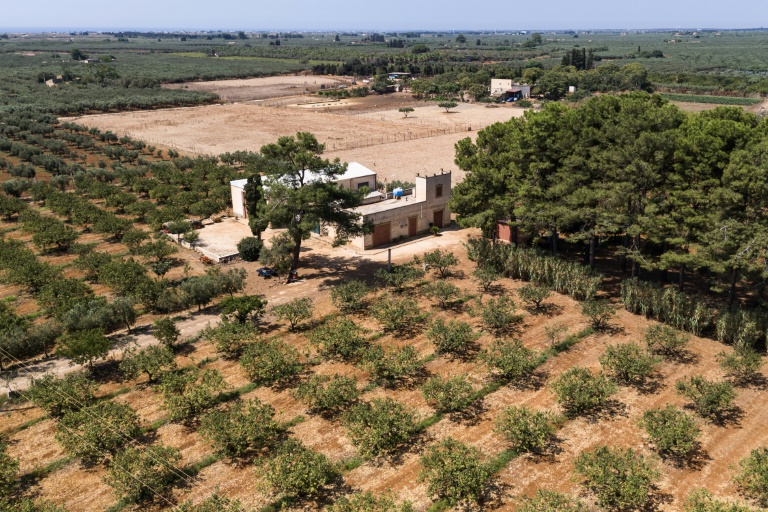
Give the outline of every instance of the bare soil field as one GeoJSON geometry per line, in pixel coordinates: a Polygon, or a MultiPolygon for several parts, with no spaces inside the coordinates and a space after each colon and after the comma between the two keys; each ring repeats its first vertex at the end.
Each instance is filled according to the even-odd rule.
{"type": "MultiPolygon", "coordinates": [[[[566,420],[551,449],[542,455],[524,455],[513,459],[496,475],[497,498],[484,510],[517,511],[521,497],[542,488],[575,493],[594,504],[594,498],[575,480],[573,462],[580,452],[602,445],[632,447],[648,457],[662,475],[654,494],[656,511],[678,511],[691,490],[704,486],[721,498],[737,499],[737,490],[731,479],[739,459],[768,442],[768,413],[762,386],[737,387],[737,415],[720,425],[696,418],[702,433],[700,454],[693,464],[681,465],[657,456],[637,423],[644,410],[669,404],[686,407],[688,402],[675,392],[675,381],[694,373],[719,380],[724,376],[715,358],[718,352],[731,349],[709,339],[692,337],[687,359],[660,363],[652,386],[641,389],[621,385],[612,406],[601,414],[566,420]]],[[[365,461],[343,475],[343,489],[393,491],[398,500],[408,499],[422,512],[433,504],[425,485],[417,479],[420,468],[419,456],[424,447],[449,436],[481,449],[490,458],[508,448],[503,438],[493,430],[493,421],[504,407],[524,404],[534,408],[561,411],[549,385],[563,371],[575,365],[600,370],[598,358],[607,346],[631,340],[639,341],[652,321],[620,310],[608,329],[591,334],[538,368],[536,378],[525,386],[505,385],[485,396],[469,415],[445,415],[423,431],[401,454],[365,461]]],[[[346,277],[368,278],[386,262],[365,260],[312,239],[303,250],[302,281],[287,285],[257,278],[258,263],[243,264],[250,274],[247,293],[260,293],[274,305],[296,297],[313,297],[316,319],[336,312],[330,301],[329,286],[346,277]]],[[[301,418],[290,430],[290,435],[336,462],[349,461],[357,452],[339,420],[313,414],[285,388],[259,387],[241,396],[244,401],[256,397],[272,405],[282,422],[301,418]]],[[[218,460],[172,490],[175,501],[199,501],[215,492],[241,500],[249,509],[271,504],[276,497],[260,486],[254,469],[262,461],[258,458],[237,464],[227,459],[218,460]]],[[[76,459],[31,482],[27,492],[65,505],[71,510],[94,511],[114,506],[117,500],[104,482],[104,467],[85,467],[76,459]]],[[[18,429],[40,412],[28,404],[7,404],[0,412],[0,433],[9,434],[10,455],[20,458],[25,473],[61,459],[65,454],[53,438],[55,427],[51,419],[18,429]]],[[[547,349],[545,327],[566,324],[569,333],[576,333],[588,324],[576,301],[557,293],[547,300],[548,314],[523,311],[523,323],[513,335],[534,351],[547,349]]],[[[471,359],[455,359],[437,354],[422,329],[409,336],[384,335],[372,342],[386,346],[412,345],[421,357],[435,355],[426,366],[426,375],[467,375],[476,390],[494,380],[485,367],[471,359]]],[[[113,376],[101,380],[100,395],[128,385],[132,390],[112,399],[131,404],[146,425],[165,416],[160,393],[142,380],[117,382],[113,376]]],[[[162,442],[181,449],[182,465],[197,463],[213,453],[209,444],[192,427],[169,422],[152,433],[144,442],[162,442]]],[[[239,363],[223,359],[208,342],[199,339],[177,356],[178,365],[197,364],[220,371],[231,387],[241,386],[248,381],[239,363]]],[[[422,419],[436,413],[419,391],[423,378],[391,388],[368,386],[362,400],[386,396],[413,407],[422,419]]],[[[476,230],[451,231],[441,245],[460,257],[459,270],[447,279],[468,294],[482,295],[478,285],[469,277],[474,266],[467,258],[460,244],[476,230]]],[[[422,293],[420,284],[407,292],[431,318],[462,319],[482,333],[477,348],[486,347],[494,338],[465,307],[441,311],[422,293]]],[[[359,389],[369,385],[371,378],[367,371],[347,363],[324,361],[309,366],[307,373],[357,376],[359,389]]],[[[268,313],[264,328],[300,351],[314,353],[303,331],[291,332],[268,313]]],[[[522,282],[503,278],[494,294],[514,297],[522,282]]],[[[369,314],[355,315],[355,322],[373,334],[381,328],[369,314]]],[[[293,502],[289,510],[322,510],[323,499],[293,502]]],[[[395,262],[406,261],[426,246],[415,244],[395,255],[395,262]]],[[[153,510],[162,508],[158,502],[151,507],[126,507],[122,510],[153,510]]]]}
{"type": "Polygon", "coordinates": [[[172,89],[181,89],[205,92],[217,94],[222,100],[235,102],[259,100],[310,93],[321,89],[321,86],[332,87],[343,84],[348,84],[352,79],[341,77],[318,76],[312,75],[284,75],[282,76],[246,79],[220,80],[201,82],[192,82],[180,84],[165,84],[161,87],[172,89]]]}

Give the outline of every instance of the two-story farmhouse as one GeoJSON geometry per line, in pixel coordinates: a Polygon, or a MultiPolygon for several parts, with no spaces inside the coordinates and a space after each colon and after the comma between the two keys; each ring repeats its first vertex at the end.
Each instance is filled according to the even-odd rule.
{"type": "MultiPolygon", "coordinates": [[[[338,185],[351,190],[359,190],[365,187],[372,191],[365,198],[362,205],[354,210],[361,215],[361,222],[369,222],[374,226],[373,233],[351,239],[349,243],[361,249],[368,249],[384,245],[429,231],[433,225],[441,228],[450,224],[451,216],[447,204],[451,195],[451,172],[439,173],[429,176],[416,176],[415,189],[402,191],[401,197],[391,193],[384,193],[376,190],[377,176],[375,172],[356,162],[350,162],[345,173],[334,180],[338,185]]],[[[247,219],[244,188],[248,180],[242,179],[230,182],[231,188],[233,211],[236,217],[247,219]]],[[[333,226],[319,226],[319,236],[335,237],[335,232],[333,226]]]]}

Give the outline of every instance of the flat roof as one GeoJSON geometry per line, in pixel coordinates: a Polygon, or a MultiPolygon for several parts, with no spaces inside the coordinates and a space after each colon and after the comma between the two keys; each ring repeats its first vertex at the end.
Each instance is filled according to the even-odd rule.
{"type": "MultiPolygon", "coordinates": [[[[377,173],[356,162],[351,162],[347,164],[347,168],[344,174],[338,176],[332,181],[338,181],[358,178],[370,176],[376,176],[377,173]]],[[[247,179],[231,180],[230,185],[237,188],[243,189],[247,182],[247,179]]],[[[317,180],[321,176],[311,172],[310,175],[306,177],[306,182],[317,180]]]]}
{"type": "Polygon", "coordinates": [[[238,179],[240,180],[236,180],[230,181],[230,185],[237,188],[244,189],[245,185],[246,185],[248,180],[246,179],[238,179]]]}
{"type": "Polygon", "coordinates": [[[414,196],[405,196],[408,197],[407,201],[405,197],[399,200],[395,199],[390,199],[365,205],[355,208],[354,211],[364,216],[390,210],[407,207],[415,206],[427,202],[425,201],[416,201],[414,196]]]}

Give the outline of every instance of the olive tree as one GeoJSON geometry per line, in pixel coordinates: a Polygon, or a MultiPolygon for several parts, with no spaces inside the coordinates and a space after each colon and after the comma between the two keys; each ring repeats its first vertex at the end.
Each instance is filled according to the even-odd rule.
{"type": "Polygon", "coordinates": [[[239,458],[271,449],[279,441],[286,429],[274,419],[275,411],[271,405],[262,403],[257,397],[248,402],[239,401],[225,409],[215,409],[207,413],[201,418],[200,427],[200,432],[212,445],[216,453],[226,457],[239,458]]]}
{"type": "Polygon", "coordinates": [[[447,437],[440,443],[430,446],[421,457],[422,468],[419,474],[419,480],[427,483],[429,494],[445,500],[450,504],[471,501],[478,502],[483,498],[488,489],[488,483],[492,475],[490,465],[484,462],[482,453],[476,448],[468,446],[461,442],[447,437]]]}
{"type": "Polygon", "coordinates": [[[96,463],[104,460],[106,455],[113,455],[140,433],[140,424],[138,415],[127,403],[118,403],[107,400],[103,400],[82,409],[67,413],[60,421],[56,439],[64,448],[67,452],[90,463],[96,463]]]}
{"type": "Polygon", "coordinates": [[[181,459],[180,451],[176,448],[159,445],[153,445],[144,447],[129,447],[117,453],[110,464],[105,480],[113,489],[118,498],[122,501],[130,503],[138,503],[149,502],[157,498],[157,493],[164,496],[180,475],[176,466],[181,459]]]}
{"type": "Polygon", "coordinates": [[[412,438],[417,429],[416,414],[414,410],[389,398],[380,398],[367,402],[363,402],[349,409],[342,417],[342,422],[352,443],[357,447],[360,455],[365,458],[372,458],[388,453],[405,444],[412,438]]]}
{"type": "Polygon", "coordinates": [[[531,452],[541,452],[547,447],[558,426],[562,423],[562,418],[545,411],[534,411],[526,406],[511,406],[503,409],[495,421],[494,430],[501,435],[510,443],[510,447],[518,451],[531,452]]]}

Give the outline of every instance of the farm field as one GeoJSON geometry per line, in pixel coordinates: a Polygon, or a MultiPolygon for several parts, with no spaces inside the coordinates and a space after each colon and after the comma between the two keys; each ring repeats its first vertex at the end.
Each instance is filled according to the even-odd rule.
{"type": "Polygon", "coordinates": [[[285,75],[276,77],[222,80],[173,84],[166,84],[162,87],[169,89],[180,89],[204,92],[215,94],[225,101],[237,102],[259,100],[307,93],[319,90],[322,85],[331,86],[348,83],[350,79],[332,77],[304,75],[298,76],[285,75]]]}
{"type": "MultiPolygon", "coordinates": [[[[526,405],[535,409],[562,412],[550,387],[559,374],[576,365],[600,371],[599,357],[609,346],[641,339],[652,322],[621,311],[608,328],[590,334],[577,302],[566,296],[556,294],[546,301],[546,313],[521,310],[523,320],[513,331],[526,347],[543,354],[549,349],[545,329],[562,323],[570,334],[583,333],[570,347],[551,354],[527,384],[503,383],[473,358],[438,354],[421,326],[408,336],[381,332],[381,325],[367,312],[350,317],[368,333],[369,343],[386,347],[413,346],[425,365],[424,372],[385,388],[375,383],[370,372],[351,363],[320,357],[308,340],[312,323],[332,322],[337,312],[330,299],[330,285],[343,279],[368,277],[377,266],[337,258],[335,271],[323,265],[324,251],[311,245],[306,256],[315,260],[300,283],[275,287],[254,276],[255,264],[246,265],[249,275],[247,293],[262,292],[272,305],[310,296],[314,301],[314,319],[294,333],[269,313],[261,329],[302,353],[308,350],[305,368],[299,379],[277,387],[251,386],[243,368],[203,338],[186,344],[176,357],[178,366],[193,364],[220,372],[230,389],[240,390],[238,400],[258,399],[273,406],[278,420],[291,423],[288,436],[350,469],[343,470],[343,482],[316,499],[290,501],[289,510],[318,510],[344,492],[358,490],[380,492],[393,491],[397,501],[410,500],[417,510],[429,510],[433,503],[425,484],[415,479],[420,469],[419,456],[426,447],[449,437],[477,448],[490,460],[509,458],[507,442],[493,430],[493,422],[504,407],[526,405]],[[316,414],[292,395],[291,390],[314,374],[355,377],[363,401],[387,396],[413,409],[424,426],[397,454],[362,460],[338,417],[316,414]],[[419,390],[430,376],[466,375],[475,390],[487,389],[477,403],[462,414],[440,413],[427,403],[419,390]]],[[[723,378],[715,357],[725,346],[708,339],[692,337],[684,360],[662,362],[648,387],[620,386],[609,408],[599,414],[567,419],[548,448],[542,455],[520,455],[501,465],[494,484],[493,510],[518,510],[520,497],[544,488],[578,495],[590,503],[594,499],[575,479],[573,463],[578,454],[601,445],[631,447],[644,455],[662,474],[653,493],[656,510],[681,510],[683,500],[694,489],[705,486],[716,496],[733,499],[738,493],[731,480],[736,462],[752,449],[768,442],[765,410],[759,386],[738,387],[737,414],[722,424],[695,419],[702,432],[701,445],[695,460],[688,465],[658,457],[637,423],[644,410],[673,404],[685,409],[687,401],[675,393],[675,381],[697,373],[713,379],[723,378]]],[[[258,457],[235,461],[216,456],[194,423],[167,421],[160,391],[144,379],[126,380],[115,372],[97,372],[98,396],[119,393],[112,400],[135,408],[143,425],[150,427],[139,443],[161,442],[181,450],[180,467],[191,474],[172,487],[171,500],[198,502],[218,490],[219,495],[239,499],[247,508],[259,509],[275,502],[280,496],[262,489],[253,468],[263,460],[258,457]]],[[[19,458],[24,475],[52,464],[56,468],[29,480],[28,493],[60,503],[72,510],[132,509],[118,503],[103,479],[106,473],[102,466],[89,467],[69,458],[53,438],[56,422],[45,418],[24,429],[25,424],[42,417],[42,411],[27,404],[8,405],[2,409],[2,432],[9,437],[9,454],[19,458]]],[[[439,318],[467,321],[481,335],[473,351],[488,348],[496,336],[467,311],[472,302],[442,311],[425,294],[426,282],[414,282],[404,296],[414,297],[431,322],[439,318]]],[[[452,276],[446,279],[471,297],[484,294],[469,275],[475,264],[468,261],[460,241],[476,234],[469,229],[445,248],[460,258],[452,276]]],[[[515,296],[524,283],[502,278],[491,295],[483,297],[515,296]]],[[[160,502],[150,508],[164,508],[160,502]]]]}

